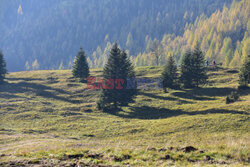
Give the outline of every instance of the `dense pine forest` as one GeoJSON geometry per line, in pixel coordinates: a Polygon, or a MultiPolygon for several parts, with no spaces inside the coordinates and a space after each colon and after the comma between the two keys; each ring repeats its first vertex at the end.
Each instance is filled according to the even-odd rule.
{"type": "MultiPolygon", "coordinates": [[[[235,49],[239,50],[241,47],[237,44],[237,40],[241,45],[245,44],[242,40],[246,31],[247,23],[246,18],[249,18],[249,4],[246,0],[239,5],[236,0],[231,6],[232,0],[166,0],[161,0],[156,2],[149,0],[122,0],[114,1],[110,0],[90,1],[86,0],[78,1],[57,0],[53,1],[48,0],[38,1],[18,0],[2,0],[0,3],[0,22],[5,24],[0,25],[0,47],[6,57],[9,71],[13,71],[39,69],[63,69],[71,68],[73,63],[74,58],[80,46],[85,50],[91,67],[103,67],[107,60],[108,53],[112,44],[116,41],[124,48],[129,50],[129,57],[136,59],[136,65],[153,65],[154,55],[159,54],[162,60],[158,63],[164,64],[165,58],[171,51],[178,61],[183,54],[183,50],[188,46],[192,46],[191,41],[198,40],[204,36],[204,31],[209,32],[203,41],[202,49],[206,51],[213,52],[210,50],[217,49],[212,53],[206,53],[211,57],[218,57],[222,46],[218,46],[218,42],[222,45],[225,38],[225,45],[228,43],[231,50],[226,52],[231,52],[228,57],[230,62],[235,53],[235,49]],[[202,24],[210,19],[210,25],[202,24]],[[237,11],[244,10],[239,17],[237,11]],[[149,62],[142,60],[149,56],[149,62]],[[220,23],[219,26],[213,24],[213,22],[220,23]],[[225,25],[224,22],[231,25],[225,25]],[[237,25],[233,24],[237,21],[237,25]]],[[[229,62],[227,64],[235,65],[238,63],[235,59],[233,63],[229,62]]],[[[241,49],[239,53],[241,57],[241,49]]]]}

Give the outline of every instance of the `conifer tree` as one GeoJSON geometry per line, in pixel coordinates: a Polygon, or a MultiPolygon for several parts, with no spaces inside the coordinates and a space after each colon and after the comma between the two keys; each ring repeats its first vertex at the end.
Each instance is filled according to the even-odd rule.
{"type": "Polygon", "coordinates": [[[186,88],[198,87],[198,86],[206,83],[207,77],[205,63],[204,56],[201,50],[199,45],[197,44],[195,47],[194,51],[187,51],[184,56],[181,66],[181,81],[186,88]]]}
{"type": "Polygon", "coordinates": [[[162,74],[162,80],[163,88],[164,92],[166,92],[166,88],[175,88],[177,85],[177,67],[174,59],[172,55],[170,55],[167,61],[167,63],[164,68],[164,70],[162,74]]]}
{"type": "Polygon", "coordinates": [[[239,86],[240,88],[244,88],[248,87],[248,85],[250,82],[250,56],[249,54],[245,61],[241,69],[239,77],[240,78],[239,81],[239,86]]]}
{"type": "Polygon", "coordinates": [[[74,77],[79,78],[80,78],[81,81],[85,80],[89,75],[89,68],[86,57],[85,58],[85,54],[81,47],[79,52],[74,62],[73,68],[72,72],[74,77]]]}
{"type": "Polygon", "coordinates": [[[192,87],[192,61],[191,57],[192,59],[192,53],[189,49],[184,55],[183,60],[182,58],[181,69],[181,75],[180,79],[181,83],[185,86],[183,87],[192,87]]]}
{"type": "Polygon", "coordinates": [[[118,46],[116,42],[111,49],[107,63],[104,68],[103,75],[103,80],[105,84],[106,88],[102,89],[99,99],[97,103],[97,108],[101,110],[114,109],[116,110],[119,106],[127,106],[129,102],[133,102],[134,99],[136,95],[136,87],[131,87],[129,88],[128,78],[131,78],[130,79],[135,77],[134,68],[126,54],[125,51],[120,52],[122,51],[118,48],[118,46]],[[111,82],[113,82],[113,86],[111,86],[111,82]],[[109,88],[106,87],[109,85],[109,88]]]}
{"type": "Polygon", "coordinates": [[[208,78],[206,73],[205,58],[203,53],[200,48],[200,45],[198,44],[196,44],[195,48],[192,55],[193,59],[194,59],[193,64],[193,73],[194,79],[193,77],[195,87],[199,87],[197,86],[202,85],[206,83],[207,79],[208,78]]]}
{"type": "Polygon", "coordinates": [[[6,63],[3,56],[3,54],[0,50],[0,84],[3,83],[5,76],[7,72],[6,67],[6,63]]]}

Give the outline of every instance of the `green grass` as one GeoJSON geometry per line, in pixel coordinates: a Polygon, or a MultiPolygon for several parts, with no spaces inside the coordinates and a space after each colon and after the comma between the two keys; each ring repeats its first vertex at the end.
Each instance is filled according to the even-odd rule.
{"type": "MultiPolygon", "coordinates": [[[[243,166],[249,164],[249,134],[250,90],[239,91],[241,100],[230,104],[225,103],[225,97],[237,88],[238,74],[224,68],[209,68],[209,83],[202,88],[192,89],[170,90],[167,94],[160,90],[140,90],[135,102],[121,111],[105,113],[96,110],[95,105],[99,90],[86,90],[86,84],[77,82],[72,76],[71,71],[67,70],[57,71],[35,71],[11,73],[7,75],[7,83],[0,85],[0,162],[22,161],[30,160],[34,163],[41,162],[52,158],[56,164],[80,162],[86,164],[123,165],[129,164],[133,166],[159,166],[174,165],[179,166],[196,164],[202,166],[216,165],[243,166]],[[189,145],[193,146],[199,150],[189,153],[185,153],[180,149],[189,145]],[[213,160],[203,161],[206,156],[210,156],[213,160]],[[164,159],[165,155],[170,155],[171,159],[164,159]],[[76,160],[72,155],[79,155],[76,160]]],[[[158,78],[163,68],[158,67],[138,67],[136,70],[137,78],[158,78]]],[[[101,76],[102,69],[91,69],[91,76],[101,76]]]]}

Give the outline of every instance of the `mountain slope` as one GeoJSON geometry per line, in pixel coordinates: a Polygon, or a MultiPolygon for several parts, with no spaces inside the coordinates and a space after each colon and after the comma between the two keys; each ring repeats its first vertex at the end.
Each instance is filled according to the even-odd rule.
{"type": "MultiPolygon", "coordinates": [[[[160,53],[161,55],[161,64],[165,64],[166,58],[169,54],[175,55],[178,62],[180,62],[181,58],[185,52],[189,48],[193,48],[198,40],[199,44],[200,42],[201,48],[205,54],[207,59],[211,64],[214,60],[217,63],[223,63],[224,66],[237,66],[241,65],[244,60],[246,56],[250,54],[250,1],[246,0],[242,0],[241,2],[234,1],[229,10],[225,5],[222,11],[218,10],[209,17],[202,15],[196,19],[195,23],[193,24],[186,25],[185,31],[182,36],[168,35],[164,35],[160,44],[158,45],[162,48],[160,53]]],[[[155,65],[154,57],[151,52],[147,53],[139,54],[135,61],[136,65],[155,65]]]]}
{"type": "MultiPolygon", "coordinates": [[[[196,17],[203,13],[209,16],[218,9],[222,9],[224,4],[228,5],[233,1],[229,0],[168,0],[158,0],[157,2],[150,0],[119,0],[115,1],[111,0],[106,0],[92,1],[86,0],[78,1],[56,0],[45,0],[41,1],[29,0],[18,1],[12,0],[1,0],[0,5],[0,48],[2,49],[7,60],[8,68],[10,71],[25,70],[25,63],[31,67],[33,62],[37,59],[41,69],[47,69],[58,68],[61,62],[67,69],[69,66],[81,45],[90,57],[99,44],[103,51],[108,41],[112,42],[117,41],[123,47],[130,50],[131,55],[135,55],[145,49],[145,38],[162,38],[164,33],[173,33],[177,35],[182,35],[186,23],[194,23],[196,17]]],[[[94,58],[90,58],[94,62],[94,58]]]]}

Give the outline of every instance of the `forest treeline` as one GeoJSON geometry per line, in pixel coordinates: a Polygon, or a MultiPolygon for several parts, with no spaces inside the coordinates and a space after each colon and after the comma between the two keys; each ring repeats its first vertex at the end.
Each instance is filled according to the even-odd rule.
{"type": "Polygon", "coordinates": [[[243,0],[240,2],[233,2],[230,8],[224,6],[223,11],[219,10],[213,13],[211,17],[207,17],[203,14],[197,18],[194,24],[187,24],[185,27],[185,31],[183,35],[179,36],[172,34],[165,34],[161,40],[148,41],[149,48],[153,48],[151,50],[147,50],[142,53],[139,53],[137,57],[134,59],[135,65],[139,66],[156,65],[160,64],[161,65],[165,64],[166,60],[169,55],[174,55],[178,63],[180,63],[184,54],[187,49],[193,49],[197,41],[199,42],[203,51],[205,55],[206,60],[211,64],[215,62],[218,64],[223,64],[223,66],[228,66],[233,67],[242,65],[243,62],[250,53],[250,10],[249,12],[250,4],[250,0],[243,0]]]}
{"type": "Polygon", "coordinates": [[[200,15],[210,17],[212,13],[223,9],[223,6],[229,7],[233,0],[160,0],[156,1],[148,0],[116,0],[118,1],[108,0],[91,1],[87,0],[76,1],[60,0],[45,0],[41,1],[29,0],[22,0],[18,1],[12,0],[1,0],[0,5],[0,47],[5,54],[9,71],[27,70],[34,69],[58,69],[71,68],[74,57],[81,45],[85,51],[91,67],[103,67],[106,62],[111,45],[116,41],[124,48],[130,51],[129,56],[135,57],[141,52],[150,53],[154,47],[165,34],[173,34],[173,36],[182,36],[185,31],[192,25],[196,25],[197,19],[200,15]]]}

